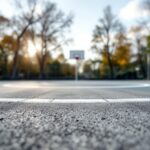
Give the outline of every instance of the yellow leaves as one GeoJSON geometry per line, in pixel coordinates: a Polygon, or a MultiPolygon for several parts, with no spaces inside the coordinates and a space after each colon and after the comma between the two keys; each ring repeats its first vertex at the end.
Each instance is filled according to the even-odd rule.
{"type": "Polygon", "coordinates": [[[16,40],[11,36],[7,35],[6,34],[0,42],[1,46],[5,49],[12,51],[15,51],[16,47],[16,40]]]}
{"type": "Polygon", "coordinates": [[[124,59],[120,59],[122,60],[118,60],[118,64],[123,67],[127,65],[129,63],[124,59]]]}
{"type": "Polygon", "coordinates": [[[63,63],[65,60],[64,54],[60,54],[57,58],[57,60],[61,63],[63,63]]]}
{"type": "Polygon", "coordinates": [[[122,45],[117,47],[115,51],[114,56],[113,56],[116,63],[123,69],[130,63],[131,56],[131,52],[130,45],[128,44],[124,45],[122,45]]]}
{"type": "MultiPolygon", "coordinates": [[[[111,56],[111,60],[114,66],[115,65],[116,65],[120,67],[120,69],[125,69],[128,65],[130,63],[131,57],[131,45],[129,44],[124,44],[117,46],[114,52],[111,56]]],[[[101,72],[106,72],[108,69],[108,54],[106,50],[103,50],[102,54],[101,52],[101,58],[102,62],[101,67],[101,72]]]]}
{"type": "Polygon", "coordinates": [[[147,39],[147,45],[150,50],[150,36],[148,36],[147,39]]]}
{"type": "Polygon", "coordinates": [[[101,57],[103,64],[107,65],[108,63],[108,55],[106,51],[105,50],[101,53],[101,57]]]}

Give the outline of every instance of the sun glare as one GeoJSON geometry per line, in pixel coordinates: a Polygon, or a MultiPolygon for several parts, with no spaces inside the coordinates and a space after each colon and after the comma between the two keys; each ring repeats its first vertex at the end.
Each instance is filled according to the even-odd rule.
{"type": "Polygon", "coordinates": [[[32,41],[28,41],[28,53],[30,57],[33,57],[36,53],[36,48],[32,41]]]}

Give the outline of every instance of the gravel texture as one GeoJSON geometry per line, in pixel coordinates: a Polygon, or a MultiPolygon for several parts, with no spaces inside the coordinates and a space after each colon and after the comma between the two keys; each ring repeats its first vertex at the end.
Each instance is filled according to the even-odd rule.
{"type": "Polygon", "coordinates": [[[125,103],[121,104],[115,103],[111,104],[107,103],[91,104],[34,104],[12,103],[0,103],[0,150],[37,150],[41,149],[48,150],[111,150],[150,150],[150,103],[148,102],[146,103],[125,103]]]}

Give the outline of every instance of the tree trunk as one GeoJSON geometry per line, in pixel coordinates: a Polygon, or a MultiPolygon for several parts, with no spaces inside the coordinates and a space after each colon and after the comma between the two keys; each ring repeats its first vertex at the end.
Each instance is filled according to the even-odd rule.
{"type": "Polygon", "coordinates": [[[142,59],[143,53],[141,51],[141,47],[140,40],[137,41],[138,47],[137,46],[138,50],[138,61],[140,69],[142,72],[143,77],[146,78],[146,71],[143,60],[142,59]]]}
{"type": "Polygon", "coordinates": [[[13,68],[12,75],[12,79],[16,79],[17,71],[18,55],[19,53],[21,39],[27,30],[30,25],[30,21],[23,29],[21,33],[18,35],[17,40],[17,45],[14,58],[13,61],[13,68]]]}
{"type": "Polygon", "coordinates": [[[18,59],[18,55],[20,47],[20,38],[18,38],[17,41],[17,46],[13,60],[13,64],[12,77],[10,78],[15,79],[16,79],[17,73],[17,69],[18,59]]]}
{"type": "Polygon", "coordinates": [[[111,55],[109,51],[109,35],[108,33],[107,40],[108,38],[106,47],[107,55],[107,56],[109,68],[110,73],[109,76],[110,79],[114,79],[114,70],[112,62],[111,55]]]}
{"type": "Polygon", "coordinates": [[[41,63],[40,66],[40,74],[39,78],[42,79],[44,79],[44,70],[43,63],[41,63]]]}
{"type": "Polygon", "coordinates": [[[114,79],[114,70],[111,58],[109,51],[107,55],[108,55],[108,61],[110,72],[110,76],[109,77],[110,79],[114,79]]]}
{"type": "Polygon", "coordinates": [[[43,55],[42,58],[40,65],[40,79],[44,79],[45,71],[45,55],[43,55]]]}
{"type": "Polygon", "coordinates": [[[144,62],[143,62],[141,54],[138,54],[138,60],[140,69],[142,72],[143,77],[146,78],[146,70],[144,66],[144,62]]]}
{"type": "Polygon", "coordinates": [[[7,67],[8,62],[8,58],[6,57],[8,57],[6,53],[4,60],[4,68],[5,66],[4,71],[5,69],[4,73],[5,71],[5,76],[8,77],[8,65],[7,67]]]}

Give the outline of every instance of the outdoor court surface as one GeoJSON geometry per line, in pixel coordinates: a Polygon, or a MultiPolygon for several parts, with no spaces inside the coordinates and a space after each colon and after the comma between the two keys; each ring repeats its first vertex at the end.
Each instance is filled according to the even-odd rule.
{"type": "Polygon", "coordinates": [[[18,150],[22,149],[29,150],[27,149],[62,150],[106,150],[131,150],[135,149],[140,150],[150,150],[150,81],[12,81],[10,82],[4,81],[0,83],[0,150],[18,150]]]}

